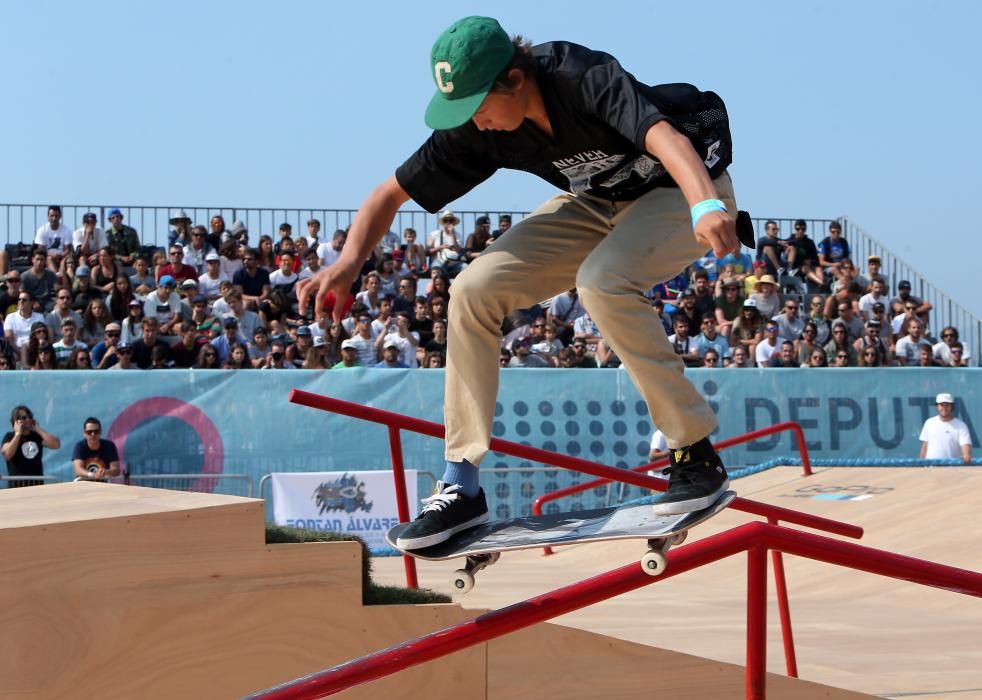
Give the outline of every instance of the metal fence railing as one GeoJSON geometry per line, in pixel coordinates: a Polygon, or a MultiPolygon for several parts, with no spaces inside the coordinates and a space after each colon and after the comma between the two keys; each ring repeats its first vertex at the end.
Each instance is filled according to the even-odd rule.
{"type": "MultiPolygon", "coordinates": [[[[212,207],[119,205],[124,215],[124,222],[137,230],[143,245],[165,246],[168,242],[169,220],[174,209],[183,208],[194,223],[207,226],[214,215],[221,215],[229,227],[239,219],[249,228],[251,244],[256,245],[260,235],[270,235],[276,240],[280,223],[290,223],[295,236],[307,234],[306,222],[313,217],[321,222],[320,241],[329,240],[334,230],[349,227],[357,211],[353,209],[231,207],[212,207]]],[[[835,219],[805,218],[809,235],[817,242],[826,236],[829,223],[836,220],[842,224],[844,238],[849,242],[852,258],[861,271],[865,271],[868,256],[873,254],[881,256],[883,273],[888,276],[891,296],[896,293],[896,285],[901,280],[910,280],[914,295],[932,304],[934,308],[930,316],[930,328],[935,337],[944,326],[954,326],[972,354],[972,366],[978,366],[982,347],[982,320],[940,289],[912,265],[895,254],[885,245],[845,216],[835,219]]],[[[0,204],[0,243],[34,242],[36,229],[46,222],[47,204],[0,204]]],[[[390,228],[401,236],[405,228],[411,227],[417,231],[417,242],[424,244],[427,233],[438,228],[437,216],[423,211],[401,210],[397,214],[390,228]]],[[[100,226],[107,227],[106,213],[114,204],[62,205],[63,223],[73,230],[81,226],[82,214],[95,211],[100,226]]],[[[511,214],[515,223],[524,216],[525,212],[457,211],[462,223],[456,228],[464,240],[475,228],[475,218],[484,214],[490,215],[494,229],[501,213],[511,214]]],[[[781,238],[792,235],[794,218],[773,218],[779,225],[781,238]]],[[[762,235],[766,217],[753,219],[758,238],[762,235]]]]}

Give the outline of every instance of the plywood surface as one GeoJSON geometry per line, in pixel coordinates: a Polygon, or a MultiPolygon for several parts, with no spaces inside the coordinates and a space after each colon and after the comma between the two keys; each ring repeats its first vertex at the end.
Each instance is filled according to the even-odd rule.
{"type": "MultiPolygon", "coordinates": [[[[799,670],[802,678],[884,697],[933,697],[957,700],[982,699],[982,600],[791,557],[785,557],[799,670]]],[[[927,469],[897,468],[824,468],[808,479],[800,476],[800,468],[777,468],[733,483],[733,487],[743,496],[857,524],[867,528],[862,544],[978,571],[982,570],[982,468],[927,469]],[[860,500],[818,500],[812,496],[823,493],[869,494],[860,500]],[[947,529],[938,533],[941,516],[947,529]]],[[[562,624],[733,664],[744,663],[746,558],[740,555],[559,618],[562,624]]],[[[644,545],[627,541],[561,548],[550,558],[537,551],[506,553],[497,564],[479,574],[474,591],[454,599],[469,607],[495,609],[640,559],[644,545]]],[[[421,585],[450,593],[447,582],[455,562],[419,562],[421,585]]],[[[768,671],[785,672],[777,610],[773,601],[769,609],[768,671]]],[[[694,540],[749,521],[750,516],[730,510],[689,533],[694,540]]],[[[402,562],[396,558],[376,558],[375,569],[380,580],[402,581],[402,562]]]]}

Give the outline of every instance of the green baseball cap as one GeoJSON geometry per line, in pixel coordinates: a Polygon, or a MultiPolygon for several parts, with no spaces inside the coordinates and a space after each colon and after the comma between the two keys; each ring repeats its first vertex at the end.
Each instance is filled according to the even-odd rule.
{"type": "Polygon", "coordinates": [[[450,129],[462,125],[472,117],[492,87],[495,79],[508,64],[514,55],[514,45],[497,20],[488,17],[470,16],[457,21],[437,38],[431,51],[431,67],[437,90],[426,109],[425,122],[431,129],[450,129]]]}

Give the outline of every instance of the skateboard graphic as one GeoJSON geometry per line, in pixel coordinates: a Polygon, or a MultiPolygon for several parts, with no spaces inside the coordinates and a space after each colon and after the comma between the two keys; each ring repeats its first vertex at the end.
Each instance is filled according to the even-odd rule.
{"type": "Polygon", "coordinates": [[[698,511],[676,515],[662,516],[654,514],[651,505],[636,505],[567,512],[538,516],[526,516],[491,522],[458,533],[442,543],[414,550],[401,550],[394,544],[409,523],[400,523],[386,533],[387,542],[402,553],[419,559],[433,561],[466,558],[465,568],[456,570],[451,577],[451,586],[456,592],[466,593],[474,587],[476,573],[496,562],[503,551],[527,549],[560,545],[623,539],[647,539],[649,549],[639,561],[643,570],[654,577],[662,574],[667,568],[666,552],[673,546],[683,543],[689,529],[709,519],[728,506],[736,496],[734,491],[725,491],[713,505],[698,511]]]}

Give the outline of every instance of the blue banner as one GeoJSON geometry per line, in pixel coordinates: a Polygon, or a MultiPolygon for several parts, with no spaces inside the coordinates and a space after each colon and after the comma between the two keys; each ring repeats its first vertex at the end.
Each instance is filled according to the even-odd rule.
{"type": "MultiPolygon", "coordinates": [[[[88,415],[101,419],[105,436],[115,441],[129,472],[138,475],[200,473],[208,489],[216,486],[206,475],[248,474],[257,485],[262,475],[273,472],[370,470],[390,468],[387,430],[382,426],[290,404],[286,397],[293,387],[439,422],[443,421],[443,370],[394,370],[354,369],[342,371],[167,371],[127,372],[37,371],[0,373],[0,413],[6,421],[14,404],[28,404],[42,427],[62,440],[60,450],[45,450],[45,474],[71,479],[71,453],[88,415]]],[[[840,369],[687,370],[687,374],[720,418],[717,440],[793,419],[803,426],[813,458],[854,460],[917,457],[921,424],[935,413],[934,396],[941,391],[956,395],[955,414],[969,424],[975,450],[979,448],[981,369],[840,369]]],[[[505,369],[492,431],[495,436],[616,466],[627,467],[645,463],[653,427],[643,400],[622,370],[505,369]]],[[[491,453],[481,467],[520,469],[483,479],[496,517],[527,513],[534,496],[590,478],[561,470],[529,471],[542,466],[491,453]]],[[[790,432],[725,450],[723,459],[731,466],[750,465],[797,452],[790,432]]],[[[442,441],[406,433],[403,437],[406,468],[442,474],[442,441]]],[[[567,500],[563,509],[606,506],[610,495],[604,487],[567,500]]],[[[625,488],[623,496],[640,495],[637,488],[625,488]]]]}

